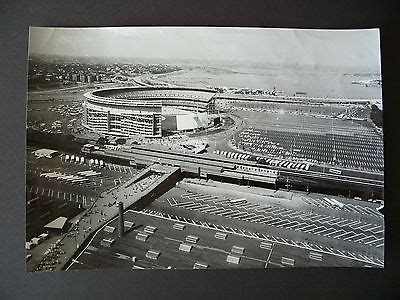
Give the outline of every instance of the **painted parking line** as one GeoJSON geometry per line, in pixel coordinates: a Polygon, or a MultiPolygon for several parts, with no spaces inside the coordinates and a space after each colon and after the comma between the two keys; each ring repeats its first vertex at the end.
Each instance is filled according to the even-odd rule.
{"type": "Polygon", "coordinates": [[[229,206],[235,207],[237,209],[241,209],[241,211],[245,210],[247,210],[243,207],[247,205],[247,203],[240,203],[236,204],[232,204],[229,206]]]}
{"type": "Polygon", "coordinates": [[[341,233],[344,231],[341,229],[334,229],[333,227],[334,231],[329,233],[324,234],[325,237],[332,237],[334,235],[338,235],[336,234],[341,233]]]}
{"type": "Polygon", "coordinates": [[[273,226],[277,227],[281,227],[289,224],[293,222],[290,221],[285,219],[281,219],[278,223],[274,223],[273,226]]]}
{"type": "Polygon", "coordinates": [[[346,219],[343,219],[335,224],[340,227],[346,226],[345,223],[350,221],[346,219]]]}
{"type": "Polygon", "coordinates": [[[325,247],[325,251],[326,250],[331,253],[335,253],[334,249],[330,247],[325,247]]]}
{"type": "Polygon", "coordinates": [[[357,256],[354,254],[350,252],[346,252],[348,253],[346,254],[352,258],[357,259],[357,256]]]}
{"type": "Polygon", "coordinates": [[[358,228],[361,224],[364,224],[362,222],[358,221],[357,222],[349,226],[350,228],[354,229],[358,228]]]}
{"type": "Polygon", "coordinates": [[[325,231],[328,229],[324,226],[321,226],[321,229],[314,231],[313,234],[320,234],[320,233],[325,231]]]}
{"type": "Polygon", "coordinates": [[[364,209],[368,211],[371,215],[377,216],[381,216],[381,214],[375,210],[373,210],[373,209],[369,207],[365,207],[364,209]]]}
{"type": "Polygon", "coordinates": [[[198,197],[201,195],[197,194],[195,194],[185,197],[190,200],[198,200],[198,197]]]}
{"type": "MultiPolygon", "coordinates": [[[[197,208],[204,207],[204,205],[200,203],[196,203],[196,202],[192,204],[190,204],[185,206],[185,209],[196,210],[197,208]]],[[[208,207],[210,206],[205,206],[208,207]]]]}
{"type": "Polygon", "coordinates": [[[177,206],[183,208],[189,205],[192,205],[196,203],[192,201],[187,201],[189,202],[181,202],[179,203],[178,201],[177,206]]]}
{"type": "Polygon", "coordinates": [[[327,222],[327,224],[332,225],[336,225],[337,221],[342,220],[343,219],[339,218],[336,217],[332,219],[327,222]]]}
{"type": "Polygon", "coordinates": [[[384,262],[382,260],[378,259],[376,259],[377,261],[383,265],[384,265],[384,262]]]}
{"type": "Polygon", "coordinates": [[[382,230],[377,230],[371,231],[375,234],[379,234],[384,233],[384,229],[380,229],[382,230]]]}
{"type": "Polygon", "coordinates": [[[267,223],[274,219],[274,218],[270,216],[266,216],[264,219],[259,221],[259,223],[268,225],[267,223]]]}
{"type": "Polygon", "coordinates": [[[372,235],[368,235],[370,236],[366,236],[357,240],[354,240],[354,242],[363,242],[365,244],[367,241],[368,243],[368,240],[372,239],[376,239],[376,237],[372,235]]]}
{"type": "Polygon", "coordinates": [[[220,199],[222,200],[212,201],[216,204],[223,204],[230,203],[230,200],[224,199],[220,199]]]}
{"type": "Polygon", "coordinates": [[[270,213],[274,211],[274,208],[270,206],[266,207],[263,207],[258,209],[254,209],[259,212],[263,212],[270,213]]]}
{"type": "Polygon", "coordinates": [[[275,226],[274,225],[279,223],[283,220],[279,218],[275,218],[270,221],[272,222],[268,222],[267,225],[271,226],[275,226]]]}
{"type": "Polygon", "coordinates": [[[384,240],[384,238],[375,238],[377,239],[364,243],[367,245],[374,243],[376,243],[384,240]]]}
{"type": "Polygon", "coordinates": [[[331,235],[332,238],[337,239],[341,237],[342,236],[348,232],[344,231],[346,230],[340,229],[338,231],[331,235]]]}
{"type": "Polygon", "coordinates": [[[332,228],[327,228],[327,229],[323,231],[318,233],[320,235],[326,236],[330,234],[331,233],[333,233],[337,231],[336,229],[332,228]]]}
{"type": "Polygon", "coordinates": [[[309,225],[311,226],[309,229],[305,230],[303,230],[303,232],[308,233],[310,233],[319,228],[321,227],[319,227],[314,224],[309,225]]]}
{"type": "MultiPolygon", "coordinates": [[[[257,235],[257,238],[263,238],[272,241],[285,244],[288,245],[294,245],[292,241],[282,238],[275,238],[275,237],[263,234],[259,234],[261,235],[257,235]]],[[[302,248],[312,250],[316,250],[321,252],[324,253],[329,253],[333,252],[322,248],[317,245],[312,245],[304,243],[303,242],[303,247],[299,247],[302,248]]],[[[340,256],[337,251],[336,253],[332,253],[333,255],[353,259],[359,261],[365,261],[365,259],[359,258],[356,257],[352,258],[348,255],[342,252],[341,252],[340,256]]],[[[241,230],[242,231],[237,230],[233,230],[236,232],[240,232],[240,234],[250,237],[254,237],[256,238],[254,234],[249,234],[251,233],[241,230]]],[[[382,266],[382,263],[374,262],[374,265],[382,266]]],[[[210,226],[212,225],[211,223],[210,226]]]]}
{"type": "Polygon", "coordinates": [[[364,237],[366,236],[362,233],[361,233],[354,235],[348,238],[342,239],[345,240],[350,240],[350,239],[354,241],[357,237],[361,237],[360,236],[364,237]]]}
{"type": "Polygon", "coordinates": [[[284,223],[283,223],[276,227],[283,227],[287,229],[288,227],[293,225],[299,222],[291,220],[290,220],[284,220],[284,223]]]}
{"type": "Polygon", "coordinates": [[[236,213],[232,210],[230,209],[225,209],[225,211],[218,214],[218,215],[223,216],[228,216],[234,214],[232,213],[236,213]]]}
{"type": "Polygon", "coordinates": [[[310,212],[300,212],[302,213],[297,216],[297,217],[303,219],[308,220],[314,215],[310,212]]]}
{"type": "Polygon", "coordinates": [[[207,213],[219,215],[218,214],[225,211],[226,209],[224,208],[218,207],[214,210],[212,210],[207,213]]]}
{"type": "Polygon", "coordinates": [[[319,215],[312,215],[309,220],[313,222],[314,222],[321,218],[321,216],[319,215]]]}
{"type": "Polygon", "coordinates": [[[368,227],[375,226],[375,224],[368,223],[364,225],[357,228],[359,230],[365,231],[369,231],[369,229],[367,229],[368,227]]]}
{"type": "Polygon", "coordinates": [[[286,211],[288,209],[284,208],[275,208],[274,212],[275,214],[279,214],[286,211]]]}
{"type": "Polygon", "coordinates": [[[355,230],[359,229],[365,226],[365,225],[369,225],[368,223],[360,222],[360,224],[356,224],[350,227],[353,228],[355,230]]]}
{"type": "Polygon", "coordinates": [[[259,215],[253,214],[255,215],[249,218],[245,218],[243,219],[247,221],[250,222],[255,219],[259,219],[261,217],[265,217],[263,215],[259,215]]]}
{"type": "Polygon", "coordinates": [[[229,216],[232,218],[241,218],[238,216],[245,214],[247,215],[248,214],[240,211],[238,211],[240,212],[236,211],[231,215],[229,216]]]}
{"type": "Polygon", "coordinates": [[[247,221],[257,215],[254,213],[248,213],[248,215],[247,216],[242,218],[243,221],[247,221]]]}
{"type": "Polygon", "coordinates": [[[211,211],[218,209],[216,206],[208,206],[208,205],[203,207],[197,210],[204,213],[209,213],[211,211]]]}
{"type": "Polygon", "coordinates": [[[292,219],[293,218],[292,213],[293,215],[293,211],[289,210],[286,211],[279,214],[279,215],[283,217],[288,217],[289,215],[292,219]]]}
{"type": "Polygon", "coordinates": [[[307,224],[308,223],[299,223],[295,225],[293,225],[286,227],[286,229],[293,230],[298,230],[295,228],[300,227],[301,227],[307,224]]]}
{"type": "Polygon", "coordinates": [[[166,200],[170,206],[174,206],[174,202],[173,204],[169,198],[166,199],[166,200]]]}
{"type": "Polygon", "coordinates": [[[382,244],[379,244],[375,246],[377,248],[385,246],[384,245],[384,243],[380,243],[382,244]]]}
{"type": "Polygon", "coordinates": [[[250,214],[247,212],[240,212],[236,217],[241,219],[242,221],[243,219],[244,218],[250,214]]]}
{"type": "Polygon", "coordinates": [[[366,214],[364,212],[354,205],[350,204],[347,205],[351,207],[350,208],[354,209],[352,210],[354,211],[361,214],[366,214]]]}
{"type": "MultiPolygon", "coordinates": [[[[298,218],[300,216],[304,214],[304,212],[297,212],[289,211],[291,212],[287,215],[291,218],[298,218]]],[[[283,214],[280,215],[284,216],[283,214]]]]}
{"type": "Polygon", "coordinates": [[[273,226],[273,223],[279,222],[281,220],[270,216],[267,216],[266,219],[264,219],[261,223],[269,226],[273,226]],[[269,220],[266,220],[267,219],[269,220]]]}
{"type": "Polygon", "coordinates": [[[181,194],[181,197],[184,198],[185,198],[191,195],[195,195],[196,194],[188,193],[186,194],[181,194]]]}
{"type": "Polygon", "coordinates": [[[259,221],[260,221],[266,218],[266,217],[262,215],[258,215],[258,217],[251,220],[251,222],[255,223],[259,223],[259,221]]]}
{"type": "Polygon", "coordinates": [[[321,223],[326,223],[329,221],[325,221],[331,218],[330,216],[325,216],[323,217],[318,219],[318,218],[314,221],[317,221],[321,223]]]}
{"type": "Polygon", "coordinates": [[[354,220],[349,223],[344,226],[346,226],[350,227],[358,223],[361,223],[359,221],[355,220],[354,220]]]}
{"type": "Polygon", "coordinates": [[[370,215],[369,214],[371,213],[364,208],[364,207],[358,205],[356,206],[358,210],[359,210],[364,214],[370,215]]]}
{"type": "Polygon", "coordinates": [[[374,263],[372,262],[375,262],[366,256],[362,254],[359,254],[359,256],[367,261],[374,263]]]}
{"type": "Polygon", "coordinates": [[[311,218],[310,214],[308,214],[304,213],[304,214],[299,216],[298,218],[301,220],[309,222],[310,220],[311,222],[311,218]]]}
{"type": "Polygon", "coordinates": [[[377,232],[375,231],[380,231],[382,227],[381,225],[377,225],[374,227],[369,229],[370,232],[375,233],[377,232]]]}
{"type": "Polygon", "coordinates": [[[297,229],[304,232],[306,232],[304,231],[311,229],[309,228],[313,228],[316,226],[313,224],[305,223],[301,223],[306,225],[300,228],[297,229]]]}

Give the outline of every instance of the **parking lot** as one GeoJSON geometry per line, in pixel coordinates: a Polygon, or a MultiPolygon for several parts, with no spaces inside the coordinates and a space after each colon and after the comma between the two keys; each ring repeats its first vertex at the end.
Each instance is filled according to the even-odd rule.
{"type": "Polygon", "coordinates": [[[382,173],[384,165],[383,154],[383,139],[375,133],[358,131],[351,135],[347,134],[327,133],[316,133],[289,131],[284,131],[272,129],[265,130],[253,128],[247,128],[239,133],[236,142],[236,146],[246,151],[262,155],[269,157],[293,160],[306,161],[316,164],[328,164],[333,166],[382,173]]]}
{"type": "Polygon", "coordinates": [[[340,256],[347,252],[346,257],[354,257],[353,250],[372,259],[382,260],[384,243],[384,230],[383,217],[375,208],[378,204],[366,203],[337,197],[343,204],[343,208],[340,209],[323,199],[322,195],[316,195],[308,196],[304,194],[292,195],[287,199],[248,194],[236,191],[226,191],[215,189],[210,186],[197,188],[193,185],[180,184],[177,188],[174,188],[150,205],[145,211],[161,213],[167,217],[175,216],[180,220],[201,220],[218,226],[236,228],[239,232],[246,231],[258,235],[269,235],[278,240],[283,239],[295,244],[303,242],[310,245],[317,245],[313,249],[319,250],[323,249],[329,253],[333,252],[340,256]]]}
{"type": "Polygon", "coordinates": [[[181,194],[179,198],[172,197],[166,199],[167,203],[172,207],[181,208],[189,210],[231,218],[252,223],[264,224],[270,226],[319,235],[336,239],[341,239],[354,242],[365,243],[379,247],[383,247],[383,238],[381,237],[383,232],[383,225],[376,223],[370,223],[332,216],[300,211],[293,209],[270,205],[249,202],[245,200],[240,202],[234,203],[234,198],[230,199],[225,199],[211,195],[188,192],[190,193],[181,194]]]}
{"type": "Polygon", "coordinates": [[[147,210],[143,211],[126,211],[124,217],[127,232],[122,238],[118,238],[117,219],[105,225],[95,236],[84,250],[80,252],[67,269],[120,268],[138,269],[149,268],[185,268],[189,269],[208,268],[256,268],[302,266],[365,266],[366,262],[338,256],[320,251],[301,248],[285,243],[247,235],[239,231],[229,231],[198,221],[173,219],[162,214],[147,210]]]}
{"type": "Polygon", "coordinates": [[[124,182],[139,171],[135,168],[107,163],[101,168],[98,166],[89,166],[89,159],[82,163],[66,161],[66,154],[62,153],[61,155],[51,159],[41,158],[39,159],[32,154],[33,148],[27,150],[26,188],[27,238],[28,239],[42,232],[42,227],[49,222],[61,215],[70,218],[89,207],[94,203],[101,193],[124,182]],[[91,170],[91,174],[81,172],[87,172],[91,170]]]}

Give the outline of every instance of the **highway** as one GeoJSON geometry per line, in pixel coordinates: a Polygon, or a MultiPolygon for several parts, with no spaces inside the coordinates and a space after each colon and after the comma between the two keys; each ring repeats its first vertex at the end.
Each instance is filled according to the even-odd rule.
{"type": "MultiPolygon", "coordinates": [[[[176,153],[172,153],[167,151],[135,146],[128,150],[121,151],[107,150],[93,152],[93,154],[101,156],[106,156],[135,161],[144,163],[155,162],[180,166],[182,171],[190,172],[196,174],[200,171],[205,170],[209,175],[225,176],[221,170],[226,169],[232,171],[235,167],[235,165],[239,165],[252,167],[257,166],[255,162],[236,160],[220,157],[213,157],[202,155],[176,153]]],[[[379,190],[383,188],[383,175],[381,180],[343,175],[338,175],[326,174],[313,171],[295,170],[279,170],[281,176],[300,177],[304,179],[333,182],[343,186],[345,185],[371,188],[379,190]]],[[[258,167],[262,168],[262,165],[257,165],[258,167]]],[[[270,168],[271,169],[279,169],[277,168],[270,168]]]]}

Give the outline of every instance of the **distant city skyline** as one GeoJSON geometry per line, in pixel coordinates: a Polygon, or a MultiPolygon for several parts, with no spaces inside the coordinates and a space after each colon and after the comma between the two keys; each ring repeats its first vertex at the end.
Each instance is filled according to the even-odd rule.
{"type": "Polygon", "coordinates": [[[252,63],[289,64],[298,65],[346,67],[362,67],[380,70],[380,54],[379,29],[349,30],[317,30],[295,29],[242,28],[208,27],[115,27],[93,28],[60,28],[30,27],[29,54],[57,55],[81,57],[100,57],[107,58],[116,57],[129,59],[136,58],[155,60],[191,60],[244,61],[252,63]]]}

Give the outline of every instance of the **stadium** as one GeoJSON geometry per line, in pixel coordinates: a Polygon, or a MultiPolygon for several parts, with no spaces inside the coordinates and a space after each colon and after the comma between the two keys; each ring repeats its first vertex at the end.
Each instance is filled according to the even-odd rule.
{"type": "Polygon", "coordinates": [[[174,132],[195,130],[207,127],[209,123],[209,114],[213,114],[215,105],[214,101],[215,91],[210,89],[171,87],[119,87],[113,88],[101,89],[89,92],[85,94],[85,100],[83,104],[83,126],[91,130],[101,134],[125,137],[132,136],[138,134],[148,137],[161,137],[163,131],[169,131],[174,132]]]}

